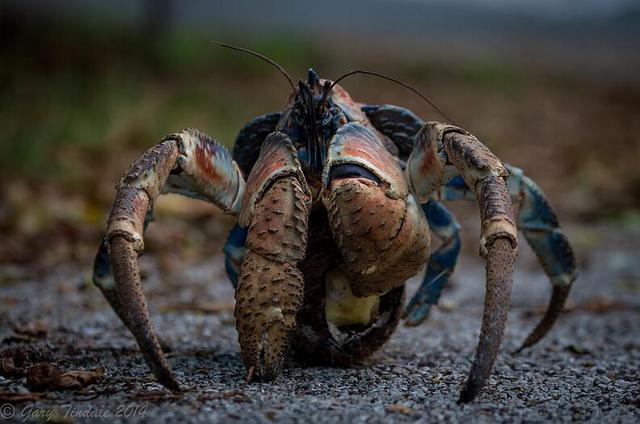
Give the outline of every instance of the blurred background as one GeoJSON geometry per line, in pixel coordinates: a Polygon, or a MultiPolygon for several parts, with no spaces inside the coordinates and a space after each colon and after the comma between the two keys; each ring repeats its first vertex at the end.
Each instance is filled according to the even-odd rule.
{"type": "MultiPolygon", "coordinates": [[[[288,84],[275,70],[254,58],[215,46],[213,39],[258,50],[281,63],[297,79],[311,66],[329,80],[356,67],[390,74],[419,89],[456,121],[480,138],[502,159],[524,169],[544,188],[580,253],[598,246],[601,234],[613,231],[623,235],[640,229],[640,42],[640,4],[633,0],[524,0],[520,1],[438,0],[205,1],[185,0],[6,0],[0,3],[0,194],[0,283],[42,276],[60,264],[73,263],[87,275],[114,193],[114,184],[131,162],[163,136],[185,127],[198,127],[230,147],[241,127],[255,116],[284,108],[288,95],[288,84]]],[[[158,254],[161,268],[183,267],[218,253],[231,220],[204,203],[167,196],[158,203],[158,223],[149,231],[148,251],[158,254]]],[[[408,107],[426,119],[443,119],[416,96],[388,82],[363,76],[345,81],[344,86],[359,102],[390,103],[408,107]]],[[[453,206],[469,226],[473,232],[478,226],[475,205],[453,206]]],[[[467,236],[465,246],[475,254],[478,240],[467,236]]]]}

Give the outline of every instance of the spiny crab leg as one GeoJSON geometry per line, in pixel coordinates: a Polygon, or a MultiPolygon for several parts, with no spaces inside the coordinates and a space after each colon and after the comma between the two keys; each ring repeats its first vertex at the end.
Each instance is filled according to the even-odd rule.
{"type": "Polygon", "coordinates": [[[469,376],[458,402],[470,402],[485,384],[492,370],[502,341],[507,319],[512,284],[513,268],[517,252],[517,232],[512,215],[510,198],[505,181],[508,173],[502,164],[486,147],[470,134],[460,128],[435,122],[429,122],[416,135],[415,146],[407,165],[406,172],[413,191],[421,201],[425,201],[449,179],[456,174],[461,175],[469,189],[473,192],[480,206],[482,228],[480,246],[480,254],[486,259],[486,292],[480,338],[469,376]]]}
{"type": "Polygon", "coordinates": [[[280,373],[296,327],[296,316],[303,306],[304,284],[302,274],[296,265],[305,257],[311,196],[293,145],[284,133],[275,132],[266,137],[259,157],[249,176],[239,219],[240,226],[248,228],[245,256],[241,266],[236,296],[235,316],[241,351],[247,371],[246,379],[272,380],[280,373]]]}
{"type": "Polygon", "coordinates": [[[172,373],[163,352],[150,317],[141,284],[138,257],[144,250],[143,234],[153,203],[161,191],[178,193],[212,202],[228,213],[238,213],[241,198],[244,191],[244,181],[240,171],[225,148],[198,130],[186,130],[180,133],[168,136],[137,160],[118,184],[115,200],[110,214],[106,233],[96,258],[93,281],[102,291],[114,310],[136,339],[146,362],[161,384],[172,390],[179,390],[179,386],[172,373]]]}

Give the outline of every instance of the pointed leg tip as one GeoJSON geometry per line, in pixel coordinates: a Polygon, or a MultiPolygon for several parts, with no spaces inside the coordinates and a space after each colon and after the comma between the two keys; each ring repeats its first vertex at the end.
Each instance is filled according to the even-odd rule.
{"type": "Polygon", "coordinates": [[[404,319],[404,325],[408,327],[415,327],[419,325],[421,323],[420,322],[416,320],[414,316],[409,314],[405,314],[404,319]]]}
{"type": "Polygon", "coordinates": [[[459,405],[465,404],[471,402],[477,395],[479,391],[479,388],[473,387],[467,385],[462,391],[458,400],[457,403],[459,405]]]}
{"type": "Polygon", "coordinates": [[[166,388],[174,392],[180,392],[184,391],[168,366],[168,364],[153,364],[157,366],[149,365],[153,373],[156,377],[159,383],[163,385],[166,388]]]}
{"type": "Polygon", "coordinates": [[[254,365],[247,370],[247,372],[245,378],[245,384],[250,384],[253,379],[255,369],[254,365]]]}
{"type": "Polygon", "coordinates": [[[531,343],[527,343],[527,341],[525,341],[519,348],[511,352],[511,355],[514,356],[519,354],[526,349],[532,346],[532,344],[531,343]]]}
{"type": "Polygon", "coordinates": [[[404,320],[404,325],[408,327],[415,327],[421,324],[429,317],[431,309],[431,304],[426,304],[424,305],[420,305],[418,308],[406,309],[403,315],[404,320]]]}
{"type": "Polygon", "coordinates": [[[180,385],[177,380],[171,375],[169,376],[166,376],[160,379],[159,380],[162,385],[166,388],[173,392],[181,392],[186,391],[180,385]]]}

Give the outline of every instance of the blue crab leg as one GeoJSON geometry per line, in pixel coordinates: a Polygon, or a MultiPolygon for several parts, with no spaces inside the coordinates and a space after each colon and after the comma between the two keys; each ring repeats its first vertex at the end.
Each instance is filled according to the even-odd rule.
{"type": "Polygon", "coordinates": [[[559,227],[559,223],[557,218],[540,188],[518,168],[509,167],[510,177],[508,181],[509,189],[513,196],[520,199],[520,208],[516,223],[537,256],[553,287],[551,299],[545,314],[540,322],[525,340],[519,350],[532,346],[545,336],[561,313],[573,283],[577,277],[577,264],[573,250],[566,236],[559,227]]]}
{"type": "MultiPolygon", "coordinates": [[[[577,268],[575,256],[567,238],[561,229],[557,218],[540,188],[518,168],[505,164],[505,168],[510,172],[507,182],[509,192],[514,204],[519,204],[517,219],[517,226],[538,258],[553,286],[553,290],[549,306],[542,320],[525,340],[519,351],[535,344],[545,336],[561,312],[571,287],[577,276],[577,268]]],[[[460,249],[454,249],[459,243],[458,227],[454,217],[440,203],[437,208],[431,205],[438,203],[431,199],[423,208],[434,233],[443,240],[443,244],[431,257],[425,278],[422,285],[407,306],[407,325],[417,325],[427,319],[431,304],[437,304],[442,289],[448,280],[449,273],[440,276],[438,270],[453,270],[460,249]],[[448,216],[449,222],[443,226],[446,220],[448,216]]],[[[453,178],[438,191],[437,198],[444,201],[463,200],[475,200],[473,195],[460,176],[453,178]]]]}
{"type": "MultiPolygon", "coordinates": [[[[549,305],[542,319],[525,340],[518,351],[533,345],[542,339],[551,328],[561,312],[568,296],[572,285],[577,277],[577,265],[575,256],[566,235],[562,232],[557,218],[540,188],[516,166],[504,165],[510,174],[507,180],[508,189],[513,202],[520,204],[517,216],[517,226],[533,250],[552,284],[552,293],[549,305]]],[[[473,195],[460,178],[456,177],[451,180],[439,192],[438,198],[445,200],[451,200],[474,199],[473,195]]]]}
{"type": "Polygon", "coordinates": [[[246,248],[245,246],[248,233],[248,229],[236,224],[231,230],[227,237],[226,242],[223,248],[223,252],[225,256],[225,271],[234,288],[237,288],[240,271],[240,268],[246,254],[246,248]]]}
{"type": "Polygon", "coordinates": [[[108,221],[107,230],[96,257],[93,280],[104,294],[116,313],[133,334],[149,367],[163,385],[172,390],[179,390],[179,386],[170,369],[160,345],[150,318],[144,294],[142,290],[138,259],[144,248],[143,233],[151,219],[151,211],[154,201],[161,192],[173,192],[212,202],[229,214],[237,214],[244,189],[244,180],[240,170],[226,149],[210,138],[197,130],[186,130],[180,133],[168,136],[137,160],[118,184],[115,200],[108,221]]]}
{"type": "Polygon", "coordinates": [[[446,208],[442,203],[432,199],[422,205],[423,209],[431,230],[442,242],[436,251],[431,254],[422,284],[407,306],[405,313],[405,325],[412,326],[418,325],[427,319],[432,305],[437,305],[443,289],[454,269],[459,255],[461,246],[460,235],[460,227],[454,216],[446,208]]]}

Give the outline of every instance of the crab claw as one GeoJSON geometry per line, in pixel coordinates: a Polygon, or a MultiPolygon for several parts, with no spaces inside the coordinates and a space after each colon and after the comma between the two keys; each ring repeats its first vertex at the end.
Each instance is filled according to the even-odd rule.
{"type": "Polygon", "coordinates": [[[247,228],[246,253],[241,266],[236,296],[235,317],[241,351],[248,372],[247,379],[272,380],[280,373],[296,328],[296,317],[303,304],[304,288],[303,277],[296,265],[305,257],[307,239],[310,193],[300,167],[296,152],[287,136],[281,133],[272,133],[264,142],[259,158],[249,176],[239,219],[239,225],[247,228]]]}
{"type": "Polygon", "coordinates": [[[302,305],[303,281],[300,271],[291,264],[276,262],[250,251],[245,258],[240,277],[240,282],[236,294],[236,304],[235,314],[243,358],[248,371],[247,380],[273,380],[278,376],[282,368],[295,327],[296,315],[302,305]]]}

